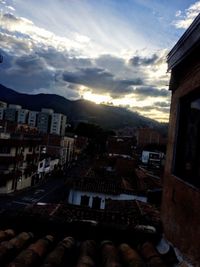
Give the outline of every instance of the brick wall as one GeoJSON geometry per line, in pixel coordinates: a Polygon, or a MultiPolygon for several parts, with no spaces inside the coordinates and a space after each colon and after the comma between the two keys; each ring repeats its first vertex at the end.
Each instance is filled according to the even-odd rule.
{"type": "Polygon", "coordinates": [[[173,90],[170,117],[170,121],[168,139],[167,157],[166,162],[164,180],[164,185],[162,207],[162,218],[165,235],[182,253],[188,257],[195,263],[199,266],[200,258],[200,207],[200,190],[185,182],[172,174],[174,149],[175,149],[177,128],[178,124],[178,105],[180,97],[185,96],[193,91],[200,92],[200,66],[199,59],[194,53],[190,58],[183,62],[181,66],[178,66],[178,70],[172,70],[172,75],[176,82],[176,85],[172,84],[170,85],[173,90]]]}

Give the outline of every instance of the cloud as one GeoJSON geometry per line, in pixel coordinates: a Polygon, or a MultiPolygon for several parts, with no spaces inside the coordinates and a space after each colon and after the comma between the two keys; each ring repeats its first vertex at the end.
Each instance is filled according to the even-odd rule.
{"type": "Polygon", "coordinates": [[[130,64],[132,64],[134,66],[146,66],[154,64],[158,59],[159,58],[157,54],[153,54],[152,56],[148,57],[134,56],[134,57],[130,59],[130,64]]]}
{"type": "Polygon", "coordinates": [[[63,79],[68,82],[76,84],[83,85],[88,87],[93,90],[91,91],[94,93],[108,93],[114,98],[128,94],[132,93],[133,91],[132,85],[142,85],[143,81],[139,78],[133,79],[116,79],[113,74],[101,68],[79,68],[79,70],[75,72],[69,72],[65,71],[63,75],[63,79]]]}
{"type": "Polygon", "coordinates": [[[200,12],[200,1],[198,1],[193,4],[187,9],[183,12],[182,12],[179,10],[177,11],[175,15],[178,19],[174,20],[172,24],[177,28],[187,29],[196,17],[200,12]]]}
{"type": "Polygon", "coordinates": [[[169,108],[170,107],[170,103],[168,102],[163,102],[165,101],[161,102],[157,101],[159,102],[154,102],[154,105],[160,107],[165,108],[169,108]]]}
{"type": "Polygon", "coordinates": [[[55,48],[59,51],[66,51],[77,54],[80,54],[83,49],[88,46],[89,38],[87,40],[87,37],[82,35],[74,34],[74,38],[70,38],[64,37],[57,35],[52,32],[45,29],[41,27],[36,26],[33,22],[27,19],[22,17],[18,17],[11,13],[0,13],[0,28],[1,32],[6,32],[10,36],[14,36],[16,39],[21,37],[25,42],[29,41],[29,49],[33,49],[36,46],[51,46],[55,48]]]}
{"type": "MultiPolygon", "coordinates": [[[[70,99],[78,99],[82,95],[89,93],[94,97],[106,97],[116,105],[133,106],[131,101],[140,103],[147,101],[152,104],[157,99],[157,103],[156,108],[161,110],[166,111],[164,104],[158,105],[159,101],[164,101],[168,99],[169,94],[165,87],[168,82],[168,75],[166,75],[166,66],[165,59],[167,51],[163,50],[154,51],[151,55],[147,50],[144,54],[144,49],[139,50],[123,57],[122,54],[110,54],[109,50],[105,50],[103,55],[102,50],[85,32],[81,33],[77,31],[66,34],[57,34],[35,24],[30,20],[22,17],[16,16],[9,11],[7,7],[7,12],[0,15],[0,29],[1,49],[0,53],[4,55],[4,62],[1,64],[0,81],[7,86],[21,92],[32,93],[55,93],[66,97],[70,99]]],[[[103,35],[102,29],[99,33],[103,35]]],[[[110,43],[110,35],[108,40],[110,43]]]]}
{"type": "Polygon", "coordinates": [[[164,89],[159,89],[155,87],[144,86],[140,86],[140,87],[135,88],[133,92],[136,96],[138,99],[139,100],[143,100],[147,98],[148,97],[167,97],[171,94],[170,93],[168,90],[164,89]]]}
{"type": "Polygon", "coordinates": [[[168,108],[164,108],[156,107],[148,105],[144,106],[135,106],[130,109],[134,111],[135,112],[137,112],[145,116],[148,116],[152,118],[152,119],[156,119],[165,122],[167,122],[169,118],[170,109],[168,108]]]}

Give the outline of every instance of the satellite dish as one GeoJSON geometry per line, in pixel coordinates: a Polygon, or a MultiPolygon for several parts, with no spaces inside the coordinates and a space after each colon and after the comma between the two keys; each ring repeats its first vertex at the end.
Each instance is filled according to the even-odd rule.
{"type": "Polygon", "coordinates": [[[3,61],[3,57],[0,53],[0,63],[4,62],[3,61]]]}

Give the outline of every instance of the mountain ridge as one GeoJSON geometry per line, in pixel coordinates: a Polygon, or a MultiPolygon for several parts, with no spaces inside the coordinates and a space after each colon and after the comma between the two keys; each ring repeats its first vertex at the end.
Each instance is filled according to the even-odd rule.
{"type": "Polygon", "coordinates": [[[140,115],[136,112],[131,111],[125,108],[106,105],[104,104],[96,104],[90,101],[82,99],[76,100],[70,100],[62,96],[54,94],[46,94],[42,93],[38,94],[28,94],[16,92],[15,90],[6,87],[0,84],[0,100],[8,103],[9,104],[17,104],[21,106],[26,109],[39,111],[43,108],[52,108],[55,112],[64,114],[68,117],[68,121],[85,121],[89,123],[93,123],[98,124],[102,127],[108,129],[115,129],[122,128],[127,126],[132,127],[147,127],[152,126],[158,128],[161,124],[158,122],[140,115]]]}

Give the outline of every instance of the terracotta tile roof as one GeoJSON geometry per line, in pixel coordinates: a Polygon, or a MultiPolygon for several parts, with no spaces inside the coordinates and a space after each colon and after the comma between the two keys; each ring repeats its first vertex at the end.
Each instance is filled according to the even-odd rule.
{"type": "Polygon", "coordinates": [[[130,212],[127,212],[127,210],[119,211],[113,211],[97,210],[85,207],[74,205],[66,204],[68,205],[62,204],[47,204],[43,205],[37,205],[31,206],[26,209],[25,213],[35,217],[39,216],[45,218],[51,218],[51,220],[62,221],[66,223],[70,223],[74,221],[92,221],[98,223],[109,224],[113,224],[127,227],[131,225],[131,226],[139,224],[140,216],[139,210],[137,207],[130,212]]]}
{"type": "Polygon", "coordinates": [[[65,236],[65,235],[58,236],[55,234],[38,235],[38,233],[22,232],[14,233],[13,230],[14,237],[9,236],[9,240],[5,241],[1,240],[0,247],[0,267],[62,267],[66,266],[81,267],[93,267],[97,266],[108,267],[124,267],[128,266],[139,267],[143,267],[147,266],[154,267],[165,267],[167,266],[162,257],[158,252],[152,242],[146,241],[139,244],[135,245],[125,240],[118,242],[102,239],[103,240],[89,239],[78,239],[69,235],[65,236]]]}
{"type": "Polygon", "coordinates": [[[124,193],[127,194],[136,194],[140,193],[138,192],[132,188],[133,189],[127,187],[127,184],[124,184],[123,180],[121,178],[117,177],[113,178],[107,177],[99,178],[101,177],[83,177],[85,178],[76,179],[69,181],[68,181],[67,185],[68,185],[70,189],[78,190],[80,191],[93,192],[109,194],[116,195],[124,193]]]}
{"type": "Polygon", "coordinates": [[[0,214],[0,233],[0,267],[62,267],[66,266],[77,267],[104,267],[133,267],[131,266],[143,267],[147,266],[154,267],[174,266],[176,259],[168,257],[166,253],[161,255],[155,248],[162,236],[161,228],[153,224],[155,222],[146,219],[147,214],[153,216],[157,213],[152,206],[136,201],[129,202],[129,208],[126,208],[128,203],[123,203],[120,210],[93,210],[93,209],[61,204],[49,204],[41,203],[28,207],[23,210],[11,212],[7,210],[0,214]],[[155,231],[151,231],[154,227],[155,231]]]}
{"type": "Polygon", "coordinates": [[[147,203],[142,202],[137,200],[123,200],[125,201],[119,200],[107,200],[106,203],[105,209],[109,211],[122,212],[126,212],[126,214],[130,216],[132,213],[133,215],[133,216],[137,214],[138,221],[142,224],[155,226],[157,228],[161,225],[161,221],[160,214],[159,210],[157,209],[153,206],[147,203]]]}

